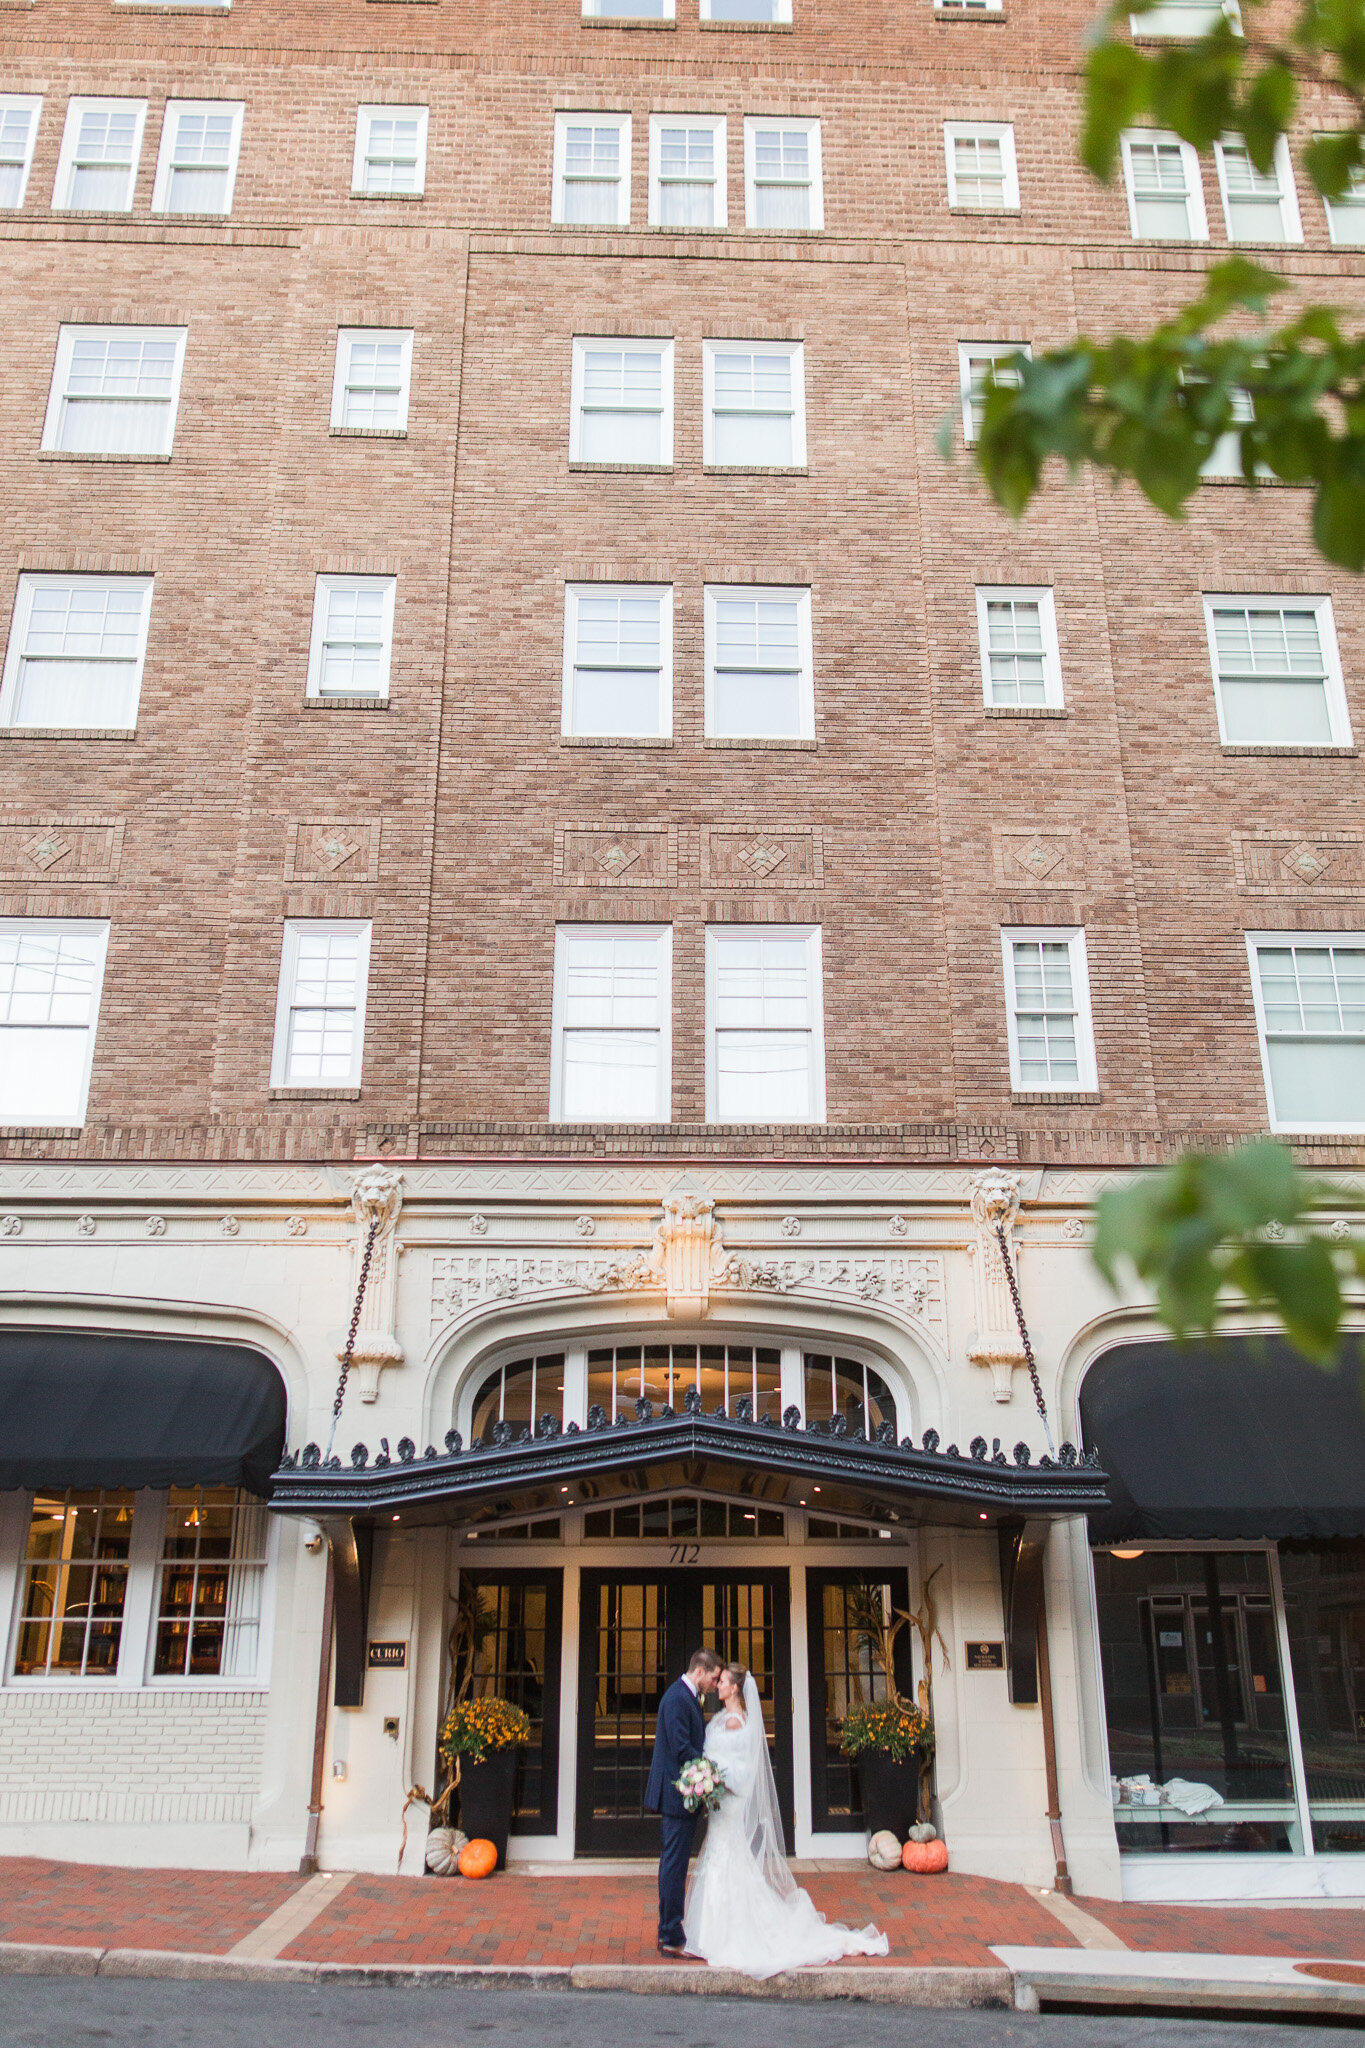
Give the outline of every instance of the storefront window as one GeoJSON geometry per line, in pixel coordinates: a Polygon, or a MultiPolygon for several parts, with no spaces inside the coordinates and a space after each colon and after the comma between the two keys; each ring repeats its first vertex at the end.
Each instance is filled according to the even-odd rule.
{"type": "Polygon", "coordinates": [[[135,1495],[130,1491],[68,1491],[35,1493],[24,1568],[25,1580],[15,1668],[16,1676],[113,1677],[117,1671],[126,1592],[135,1495]]]}
{"type": "Polygon", "coordinates": [[[250,1677],[256,1672],[266,1543],[266,1504],[229,1487],[213,1488],[172,1488],[168,1497],[157,1612],[153,1675],[185,1677],[250,1677]]]}
{"type": "Polygon", "coordinates": [[[564,1357],[561,1353],[514,1361],[496,1369],[481,1385],[475,1397],[472,1417],[471,1436],[488,1440],[498,1422],[510,1424],[515,1438],[525,1426],[533,1433],[541,1415],[548,1412],[561,1420],[564,1396],[564,1357]]]}
{"type": "Polygon", "coordinates": [[[661,1345],[640,1347],[606,1347],[588,1351],[588,1406],[600,1406],[609,1418],[632,1409],[636,1398],[648,1398],[657,1409],[667,1404],[680,1412],[690,1387],[698,1390],[704,1412],[710,1414],[722,1407],[732,1415],[740,1398],[751,1400],[754,1420],[781,1419],[780,1352],[775,1348],[717,1345],[661,1345]]]}
{"type": "Polygon", "coordinates": [[[850,1434],[872,1436],[883,1422],[890,1422],[894,1430],[897,1420],[894,1399],[885,1381],[876,1371],[854,1360],[817,1354],[804,1355],[805,1408],[807,1427],[827,1430],[834,1417],[843,1416],[850,1434]]]}
{"type": "Polygon", "coordinates": [[[1280,1565],[1314,1846],[1319,1854],[1365,1850],[1365,1542],[1282,1548],[1280,1565]]]}
{"type": "Polygon", "coordinates": [[[1146,1551],[1136,1545],[1095,1553],[1095,1576],[1115,1815],[1120,1847],[1128,1851],[1298,1852],[1303,1849],[1293,1788],[1282,1669],[1269,1558],[1263,1551],[1146,1551]]]}

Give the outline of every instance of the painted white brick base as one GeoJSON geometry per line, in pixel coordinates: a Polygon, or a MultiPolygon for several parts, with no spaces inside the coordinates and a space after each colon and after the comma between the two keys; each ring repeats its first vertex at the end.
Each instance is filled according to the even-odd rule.
{"type": "Polygon", "coordinates": [[[83,1822],[125,1825],[248,1823],[259,1786],[268,1695],[264,1692],[6,1692],[0,1693],[0,1825],[83,1822]]]}

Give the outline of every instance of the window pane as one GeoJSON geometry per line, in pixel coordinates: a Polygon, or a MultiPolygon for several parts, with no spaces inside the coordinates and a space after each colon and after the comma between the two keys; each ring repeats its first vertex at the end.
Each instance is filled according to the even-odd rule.
{"type": "Polygon", "coordinates": [[[659,730],[662,657],[662,599],[657,596],[630,597],[581,593],[576,597],[576,640],[573,679],[573,731],[584,734],[622,732],[653,734],[659,730]]]}
{"type": "Polygon", "coordinates": [[[955,202],[961,206],[1002,207],[1005,199],[1003,147],[998,137],[953,137],[955,202]]]}
{"type": "Polygon", "coordinates": [[[581,426],[581,461],[592,462],[662,463],[663,458],[662,413],[594,411],[584,410],[581,426]]]}
{"type": "Polygon", "coordinates": [[[601,1032],[566,1030],[564,1037],[564,1119],[570,1121],[594,1122],[655,1121],[659,1112],[658,1088],[659,1032],[601,1032]]]}
{"type": "Polygon", "coordinates": [[[716,21],[773,22],[788,18],[780,11],[779,0],[711,0],[709,18],[716,21]]]}
{"type": "Polygon", "coordinates": [[[663,354],[662,350],[584,349],[582,367],[581,459],[588,461],[620,461],[657,462],[663,461],[663,354]]]}
{"type": "Polygon", "coordinates": [[[810,1067],[810,1034],[806,1032],[751,1032],[719,1030],[716,1038],[716,1118],[729,1123],[811,1121],[813,1114],[810,1067]]]}
{"type": "Polygon", "coordinates": [[[165,452],[169,449],[170,409],[178,348],[177,341],[129,330],[75,335],[58,429],[58,446],[67,452],[165,452]]]}
{"type": "Polygon", "coordinates": [[[131,1491],[39,1491],[34,1496],[24,1571],[23,1605],[14,1670],[20,1676],[112,1677],[116,1675],[135,1496],[131,1491]]]}
{"type": "Polygon", "coordinates": [[[171,1488],[167,1509],[155,1639],[154,1670],[157,1676],[247,1677],[256,1671],[266,1536],[265,1504],[229,1488],[171,1488]]]}
{"type": "Polygon", "coordinates": [[[1016,704],[1043,704],[1047,696],[1041,606],[1038,600],[1010,599],[990,599],[986,604],[989,666],[992,702],[1016,704]]]}
{"type": "Polygon", "coordinates": [[[363,188],[370,193],[414,193],[419,190],[418,167],[420,123],[416,117],[370,116],[369,120],[363,176],[363,188]]]}
{"type": "Polygon", "coordinates": [[[352,339],[342,344],[348,349],[342,425],[350,428],[372,430],[401,428],[403,418],[404,368],[405,345],[400,340],[378,341],[352,339]]]}
{"type": "Polygon", "coordinates": [[[382,689],[387,590],[382,586],[333,584],[327,589],[319,678],[320,693],[328,695],[378,695],[382,689]]]}
{"type": "Polygon", "coordinates": [[[1332,743],[1331,723],[1325,690],[1321,684],[1224,682],[1221,689],[1227,744],[1327,745],[1332,743]]]}
{"type": "Polygon", "coordinates": [[[81,115],[74,157],[69,205],[75,209],[125,210],[130,202],[132,179],[132,157],[140,110],[131,105],[113,109],[86,109],[81,115]]]}

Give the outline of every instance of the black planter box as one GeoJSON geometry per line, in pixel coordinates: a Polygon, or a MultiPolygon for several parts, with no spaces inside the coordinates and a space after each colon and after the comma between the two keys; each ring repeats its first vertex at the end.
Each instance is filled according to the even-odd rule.
{"type": "Polygon", "coordinates": [[[481,1764],[462,1763],[460,1784],[461,1828],[470,1840],[481,1839],[491,1841],[497,1850],[498,1869],[505,1869],[516,1772],[519,1752],[515,1746],[492,1752],[481,1764]]]}
{"type": "Polygon", "coordinates": [[[865,1823],[869,1834],[890,1830],[903,1844],[916,1820],[919,1777],[919,1760],[917,1755],[900,1762],[884,1752],[867,1749],[857,1759],[865,1823]]]}

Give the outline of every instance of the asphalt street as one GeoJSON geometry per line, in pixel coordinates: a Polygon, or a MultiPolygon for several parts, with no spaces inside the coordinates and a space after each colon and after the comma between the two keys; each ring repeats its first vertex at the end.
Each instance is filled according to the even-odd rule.
{"type": "Polygon", "coordinates": [[[679,2043],[688,2048],[828,2048],[832,2040],[858,2048],[1215,2048],[1327,2048],[1334,2032],[1306,2026],[1130,2017],[943,2012],[839,2002],[795,2003],[587,1993],[449,1992],[439,1989],[360,1988],[9,1977],[0,1980],[0,2040],[6,2048],[255,2048],[436,2048],[487,2032],[509,2048],[641,2048],[650,2043],[679,2043]]]}

